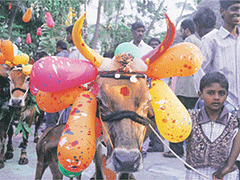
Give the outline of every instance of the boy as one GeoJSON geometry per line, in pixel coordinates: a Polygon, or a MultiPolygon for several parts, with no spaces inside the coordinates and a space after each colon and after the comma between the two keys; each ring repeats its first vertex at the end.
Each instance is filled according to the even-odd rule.
{"type": "MultiPolygon", "coordinates": [[[[192,120],[192,131],[190,135],[186,140],[187,146],[187,151],[186,162],[196,169],[201,173],[207,176],[211,177],[214,172],[224,166],[225,162],[227,161],[228,155],[231,149],[231,144],[237,132],[238,128],[238,123],[237,118],[228,111],[224,105],[226,99],[228,94],[228,82],[225,76],[219,72],[211,72],[213,73],[208,73],[203,76],[200,82],[200,86],[199,97],[204,101],[204,106],[200,109],[188,110],[192,120]]],[[[203,179],[203,177],[191,169],[186,169],[186,180],[203,179]]],[[[239,179],[239,173],[238,169],[235,165],[233,171],[225,176],[223,180],[232,180],[239,179]]]]}

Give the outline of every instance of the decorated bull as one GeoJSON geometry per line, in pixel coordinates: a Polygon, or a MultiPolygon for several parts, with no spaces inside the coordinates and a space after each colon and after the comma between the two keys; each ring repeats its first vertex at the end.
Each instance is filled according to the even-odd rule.
{"type": "Polygon", "coordinates": [[[1,132],[0,136],[1,140],[0,152],[0,168],[4,168],[4,161],[13,157],[13,150],[12,139],[13,133],[18,134],[19,133],[23,133],[23,142],[18,146],[22,148],[20,158],[18,162],[19,164],[24,165],[28,163],[27,152],[27,145],[29,133],[32,133],[30,128],[33,122],[37,122],[36,123],[34,136],[36,141],[38,139],[37,134],[37,128],[38,126],[37,119],[39,112],[36,102],[36,99],[31,94],[29,90],[30,75],[28,69],[30,65],[25,66],[26,63],[28,63],[29,59],[28,55],[21,53],[17,55],[14,51],[15,48],[10,40],[6,40],[1,43],[1,50],[3,54],[4,60],[1,65],[1,77],[6,78],[7,84],[8,89],[0,93],[5,97],[5,98],[1,104],[0,130],[1,132]],[[5,154],[5,147],[6,135],[8,135],[7,150],[5,154]],[[13,125],[16,125],[16,130],[13,132],[13,125]],[[8,96],[4,95],[6,92],[8,96]],[[3,72],[6,75],[2,75],[3,72]],[[18,64],[18,66],[14,65],[18,64]],[[8,84],[10,85],[8,88],[8,84]]]}
{"type": "MultiPolygon", "coordinates": [[[[194,74],[201,67],[201,52],[195,45],[188,43],[180,44],[168,49],[173,41],[175,33],[175,27],[166,15],[168,31],[165,40],[156,48],[142,58],[136,58],[132,50],[137,47],[128,43],[123,43],[117,47],[114,59],[104,58],[86,45],[81,36],[82,26],[86,13],[75,23],[73,30],[73,39],[74,43],[82,54],[92,63],[90,65],[84,62],[66,58],[64,59],[56,57],[47,57],[34,64],[31,75],[32,82],[39,90],[37,97],[38,103],[43,110],[50,112],[54,112],[59,111],[73,104],[69,118],[64,128],[60,125],[49,129],[40,139],[37,146],[38,161],[35,178],[40,180],[45,169],[49,165],[53,174],[53,178],[63,178],[62,174],[72,178],[76,176],[80,178],[81,172],[88,167],[95,156],[96,172],[94,178],[99,179],[114,179],[118,176],[119,179],[134,179],[133,173],[139,171],[143,168],[143,160],[141,152],[141,147],[144,140],[149,134],[148,125],[156,123],[163,137],[172,142],[180,142],[187,138],[191,130],[191,120],[187,111],[167,85],[157,79],[175,76],[188,76],[194,74]],[[84,91],[77,95],[73,95],[74,98],[65,92],[67,88],[71,89],[72,94],[76,91],[71,88],[80,86],[79,81],[85,76],[84,83],[89,83],[95,79],[100,88],[99,93],[95,99],[92,93],[84,91]],[[102,134],[100,137],[95,134],[99,126],[96,121],[99,117],[102,127],[102,134]],[[107,150],[106,158],[101,154],[101,142],[105,143],[107,150]],[[147,77],[152,77],[152,86],[150,90],[147,85],[147,77]],[[62,99],[58,96],[64,96],[74,100],[70,102],[62,99]],[[48,101],[44,101],[45,97],[49,97],[48,101]],[[96,100],[99,106],[95,107],[96,100]],[[96,78],[96,70],[99,77],[96,78]],[[57,106],[52,108],[53,103],[57,106]],[[96,114],[97,118],[91,114],[96,114]],[[50,157],[48,152],[52,152],[50,157]]],[[[92,90],[92,86],[88,89],[92,90]]]]}

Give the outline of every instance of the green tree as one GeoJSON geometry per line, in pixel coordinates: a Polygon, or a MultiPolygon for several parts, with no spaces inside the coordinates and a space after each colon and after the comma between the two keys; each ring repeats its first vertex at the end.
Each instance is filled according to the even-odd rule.
{"type": "MultiPolygon", "coordinates": [[[[44,50],[50,54],[53,54],[55,51],[55,45],[58,40],[65,40],[66,34],[66,27],[65,23],[70,6],[74,10],[77,15],[80,13],[80,8],[82,3],[84,3],[84,0],[71,0],[67,1],[51,0],[43,0],[39,1],[31,0],[26,1],[20,0],[15,0],[11,1],[0,1],[0,9],[1,13],[0,20],[0,32],[1,30],[0,38],[4,40],[5,39],[10,39],[14,44],[18,36],[21,37],[22,41],[21,43],[17,45],[21,51],[30,55],[34,56],[38,50],[44,50]],[[25,24],[22,20],[22,17],[26,11],[26,10],[32,6],[33,7],[31,20],[25,24]],[[45,25],[46,21],[45,15],[46,12],[50,12],[54,21],[55,25],[52,29],[45,25]],[[32,43],[27,45],[25,41],[27,32],[31,34],[32,43]],[[36,32],[38,27],[42,27],[42,35],[37,37],[36,32]],[[11,9],[9,9],[9,3],[11,3],[11,9]]],[[[75,22],[78,16],[72,20],[75,22]]]]}

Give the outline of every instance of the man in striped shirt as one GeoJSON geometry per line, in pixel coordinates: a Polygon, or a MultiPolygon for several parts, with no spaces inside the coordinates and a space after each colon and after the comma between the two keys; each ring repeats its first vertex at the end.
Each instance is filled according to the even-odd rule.
{"type": "MultiPolygon", "coordinates": [[[[209,72],[218,71],[222,73],[226,76],[229,81],[230,86],[229,89],[229,94],[227,100],[227,107],[230,112],[236,113],[239,108],[240,102],[240,43],[239,30],[238,26],[236,26],[240,24],[240,0],[233,1],[229,0],[220,0],[220,10],[224,23],[216,33],[214,33],[202,40],[202,43],[200,48],[202,52],[203,58],[202,69],[205,73],[209,72]]],[[[199,80],[196,81],[199,83],[199,80]]]]}

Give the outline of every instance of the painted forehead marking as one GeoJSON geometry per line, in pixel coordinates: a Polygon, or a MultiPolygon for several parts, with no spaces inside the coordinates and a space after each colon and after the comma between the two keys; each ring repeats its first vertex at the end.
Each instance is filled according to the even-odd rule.
{"type": "Polygon", "coordinates": [[[124,86],[120,87],[120,92],[119,90],[120,95],[121,95],[126,98],[128,98],[130,93],[130,91],[128,87],[127,86],[124,86]]]}

